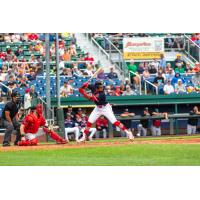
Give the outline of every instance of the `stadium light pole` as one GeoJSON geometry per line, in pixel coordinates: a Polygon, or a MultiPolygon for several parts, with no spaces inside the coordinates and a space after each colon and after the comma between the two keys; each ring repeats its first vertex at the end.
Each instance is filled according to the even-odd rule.
{"type": "Polygon", "coordinates": [[[56,33],[56,69],[57,75],[56,73],[57,80],[56,78],[57,82],[57,107],[59,110],[60,106],[60,80],[59,65],[59,42],[58,33],[56,33]]]}
{"type": "Polygon", "coordinates": [[[46,64],[46,100],[47,106],[46,113],[47,119],[50,119],[50,112],[51,104],[50,89],[50,68],[49,57],[50,59],[49,50],[50,52],[49,45],[49,33],[45,33],[45,46],[46,52],[45,56],[46,64]]]}

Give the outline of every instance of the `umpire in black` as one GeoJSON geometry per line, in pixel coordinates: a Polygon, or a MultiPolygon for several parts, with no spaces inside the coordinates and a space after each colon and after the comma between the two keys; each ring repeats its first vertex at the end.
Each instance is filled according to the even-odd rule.
{"type": "Polygon", "coordinates": [[[20,124],[18,120],[19,120],[18,113],[20,106],[20,94],[17,92],[13,92],[11,95],[12,101],[11,101],[6,104],[2,113],[2,124],[5,129],[6,129],[4,137],[3,145],[4,147],[9,146],[10,146],[11,136],[13,130],[16,130],[16,139],[14,143],[14,145],[17,145],[18,141],[20,141],[21,137],[20,136],[20,124]]]}

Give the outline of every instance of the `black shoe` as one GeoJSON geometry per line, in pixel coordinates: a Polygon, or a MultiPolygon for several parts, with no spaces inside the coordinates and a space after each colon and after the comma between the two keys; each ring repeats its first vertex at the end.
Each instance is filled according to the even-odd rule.
{"type": "Polygon", "coordinates": [[[18,142],[20,141],[15,141],[14,144],[16,146],[18,146],[18,142]]]}
{"type": "Polygon", "coordinates": [[[10,143],[8,142],[4,142],[2,146],[5,147],[11,146],[10,145],[10,143]]]}

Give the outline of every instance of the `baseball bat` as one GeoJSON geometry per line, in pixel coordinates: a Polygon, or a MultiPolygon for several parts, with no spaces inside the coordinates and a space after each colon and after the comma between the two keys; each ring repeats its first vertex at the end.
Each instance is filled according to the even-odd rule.
{"type": "Polygon", "coordinates": [[[98,68],[96,72],[91,76],[87,82],[89,83],[90,81],[102,71],[102,70],[101,66],[100,68],[98,68]]]}

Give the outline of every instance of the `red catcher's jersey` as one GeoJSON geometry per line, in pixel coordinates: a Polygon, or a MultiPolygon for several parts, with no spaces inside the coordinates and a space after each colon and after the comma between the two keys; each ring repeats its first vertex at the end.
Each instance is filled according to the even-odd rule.
{"type": "Polygon", "coordinates": [[[43,116],[42,115],[38,117],[33,114],[28,114],[24,119],[22,123],[25,126],[24,131],[26,133],[37,133],[40,126],[44,126],[46,123],[46,122],[43,116]]]}

